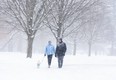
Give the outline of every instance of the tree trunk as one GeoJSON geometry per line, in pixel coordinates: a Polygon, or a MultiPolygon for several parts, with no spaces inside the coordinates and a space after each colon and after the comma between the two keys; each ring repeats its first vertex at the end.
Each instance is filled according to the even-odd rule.
{"type": "Polygon", "coordinates": [[[76,40],[74,40],[74,46],[73,55],[76,55],[76,49],[77,47],[76,40]]]}
{"type": "Polygon", "coordinates": [[[110,55],[114,55],[112,56],[116,55],[114,53],[114,41],[112,39],[111,48],[110,54],[111,53],[110,55]]]}
{"type": "Polygon", "coordinates": [[[32,57],[32,53],[33,43],[34,38],[33,38],[30,36],[28,36],[28,40],[27,51],[27,58],[31,58],[32,57]]]}
{"type": "Polygon", "coordinates": [[[89,52],[88,56],[91,56],[91,52],[92,44],[93,43],[89,42],[89,52]]]}
{"type": "Polygon", "coordinates": [[[57,37],[63,38],[61,37],[63,37],[61,32],[62,28],[61,30],[62,27],[62,24],[60,23],[58,23],[58,27],[59,27],[57,30],[57,37]]]}

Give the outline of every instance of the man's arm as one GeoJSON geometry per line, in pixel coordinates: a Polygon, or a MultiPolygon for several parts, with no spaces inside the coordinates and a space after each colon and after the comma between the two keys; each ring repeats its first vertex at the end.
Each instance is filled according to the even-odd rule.
{"type": "Polygon", "coordinates": [[[67,48],[66,44],[64,42],[64,54],[66,52],[67,48]]]}

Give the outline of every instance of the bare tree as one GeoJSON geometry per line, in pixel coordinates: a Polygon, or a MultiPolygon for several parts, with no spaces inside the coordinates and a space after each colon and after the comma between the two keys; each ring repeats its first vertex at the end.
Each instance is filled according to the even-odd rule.
{"type": "Polygon", "coordinates": [[[11,15],[10,16],[10,17],[9,21],[7,18],[7,22],[11,24],[15,23],[13,24],[16,24],[11,26],[13,26],[19,30],[24,32],[27,36],[27,57],[31,58],[32,56],[33,41],[37,32],[37,31],[41,30],[42,26],[43,28],[42,22],[43,24],[44,17],[46,14],[48,10],[49,9],[45,10],[45,7],[44,7],[47,1],[48,0],[4,0],[5,8],[4,6],[5,10],[4,11],[7,16],[11,15]]]}
{"type": "Polygon", "coordinates": [[[49,0],[49,2],[52,2],[53,7],[49,14],[46,18],[46,24],[48,28],[49,26],[49,28],[57,40],[57,37],[61,37],[63,38],[67,36],[72,33],[75,29],[82,27],[80,26],[79,26],[81,22],[81,19],[83,15],[86,15],[86,13],[90,8],[90,7],[94,6],[97,2],[99,0],[49,0]]]}
{"type": "MultiPolygon", "coordinates": [[[[116,46],[116,41],[115,40],[116,40],[116,32],[115,32],[115,26],[112,25],[111,22],[110,22],[111,20],[108,18],[107,19],[109,19],[106,25],[105,24],[104,33],[103,33],[103,38],[105,39],[102,41],[107,42],[105,44],[107,43],[107,45],[109,45],[110,46],[110,51],[109,51],[110,52],[110,55],[115,55],[115,46],[116,46]]],[[[106,18],[105,18],[106,19],[106,18]]],[[[106,23],[106,22],[105,23],[106,23]]]]}
{"type": "Polygon", "coordinates": [[[71,34],[70,38],[72,39],[73,43],[73,55],[76,55],[77,53],[77,42],[78,44],[81,39],[82,39],[83,35],[82,30],[80,28],[79,31],[76,31],[71,34]]]}
{"type": "Polygon", "coordinates": [[[87,24],[85,25],[84,30],[86,37],[86,38],[88,42],[89,48],[88,52],[88,56],[91,56],[92,45],[98,40],[99,40],[100,35],[101,35],[103,25],[102,27],[102,23],[104,18],[103,14],[104,16],[103,7],[102,5],[101,8],[99,4],[98,6],[94,7],[90,10],[88,14],[90,14],[85,17],[88,19],[89,19],[87,24]]]}

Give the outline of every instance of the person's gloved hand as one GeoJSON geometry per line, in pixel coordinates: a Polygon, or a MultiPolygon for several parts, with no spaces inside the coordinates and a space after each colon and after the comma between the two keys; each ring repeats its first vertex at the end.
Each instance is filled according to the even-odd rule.
{"type": "Polygon", "coordinates": [[[43,55],[46,56],[46,54],[43,55]]]}
{"type": "Polygon", "coordinates": [[[65,56],[65,52],[63,52],[64,57],[65,56]]]}
{"type": "Polygon", "coordinates": [[[59,55],[55,54],[55,58],[56,57],[59,55]]]}

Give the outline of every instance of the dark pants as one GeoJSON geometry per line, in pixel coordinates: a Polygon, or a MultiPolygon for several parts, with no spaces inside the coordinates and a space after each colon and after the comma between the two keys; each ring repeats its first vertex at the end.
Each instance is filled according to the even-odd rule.
{"type": "Polygon", "coordinates": [[[47,56],[48,60],[48,65],[50,66],[51,65],[52,57],[54,55],[49,55],[47,56]]]}
{"type": "Polygon", "coordinates": [[[58,56],[58,67],[61,68],[62,68],[63,64],[63,60],[64,56],[58,56]]]}

